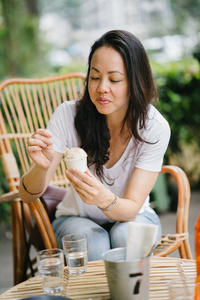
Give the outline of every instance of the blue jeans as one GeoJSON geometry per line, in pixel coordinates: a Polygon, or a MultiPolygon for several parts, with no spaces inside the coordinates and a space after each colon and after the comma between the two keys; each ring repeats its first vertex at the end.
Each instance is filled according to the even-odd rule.
{"type": "MultiPolygon", "coordinates": [[[[96,223],[90,219],[85,218],[76,216],[61,216],[53,221],[52,226],[58,243],[58,247],[62,249],[62,237],[68,234],[77,233],[82,233],[87,234],[88,254],[88,261],[98,260],[102,260],[102,253],[112,248],[122,247],[126,247],[126,245],[128,234],[128,222],[117,222],[100,225],[96,223]]],[[[132,222],[151,224],[157,224],[159,229],[158,232],[157,240],[159,240],[161,236],[161,224],[159,218],[156,213],[152,210],[148,210],[143,213],[136,216],[136,220],[132,222]]]]}

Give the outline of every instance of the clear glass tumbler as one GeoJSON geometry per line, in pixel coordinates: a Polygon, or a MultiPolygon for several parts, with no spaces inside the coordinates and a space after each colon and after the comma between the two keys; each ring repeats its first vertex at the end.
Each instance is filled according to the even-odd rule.
{"type": "Polygon", "coordinates": [[[37,254],[38,266],[38,270],[41,276],[42,283],[44,292],[50,294],[54,294],[59,292],[64,289],[63,288],[63,277],[64,259],[63,250],[54,248],[55,249],[48,249],[40,251],[37,254]]]}
{"type": "MultiPolygon", "coordinates": [[[[196,285],[195,278],[190,278],[183,277],[175,279],[169,281],[169,290],[170,300],[194,300],[195,298],[195,291],[196,285]]],[[[200,296],[199,294],[199,298],[200,300],[200,296]]]]}
{"type": "Polygon", "coordinates": [[[71,235],[67,235],[62,238],[63,248],[67,263],[69,272],[69,274],[74,275],[78,275],[83,273],[87,271],[87,264],[88,260],[87,249],[87,236],[84,234],[69,234],[71,235]]]}

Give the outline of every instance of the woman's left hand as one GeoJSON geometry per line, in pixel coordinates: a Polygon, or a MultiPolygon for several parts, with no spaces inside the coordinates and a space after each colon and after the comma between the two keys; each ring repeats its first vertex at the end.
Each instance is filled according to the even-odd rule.
{"type": "Polygon", "coordinates": [[[94,177],[92,173],[91,173],[88,168],[85,173],[75,168],[70,169],[72,170],[66,170],[66,175],[68,179],[69,180],[80,197],[85,203],[98,206],[102,208],[107,207],[112,201],[113,197],[113,193],[106,188],[105,187],[98,179],[94,177]]]}

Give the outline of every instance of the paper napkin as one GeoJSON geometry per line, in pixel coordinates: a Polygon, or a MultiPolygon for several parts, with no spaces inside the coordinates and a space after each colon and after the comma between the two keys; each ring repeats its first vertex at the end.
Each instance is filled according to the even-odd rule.
{"type": "Polygon", "coordinates": [[[157,225],[141,223],[131,222],[129,224],[128,232],[128,236],[126,248],[126,260],[128,261],[136,259],[141,259],[141,258],[150,254],[153,247],[156,243],[158,229],[157,225]]]}

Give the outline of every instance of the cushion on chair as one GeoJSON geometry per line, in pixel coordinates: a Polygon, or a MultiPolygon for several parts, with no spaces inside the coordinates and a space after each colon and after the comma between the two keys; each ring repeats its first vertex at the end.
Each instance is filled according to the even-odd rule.
{"type": "Polygon", "coordinates": [[[55,218],[55,214],[57,205],[62,201],[67,192],[67,190],[68,189],[55,186],[49,185],[44,193],[41,197],[40,199],[44,206],[46,210],[49,217],[51,223],[55,218]]]}

